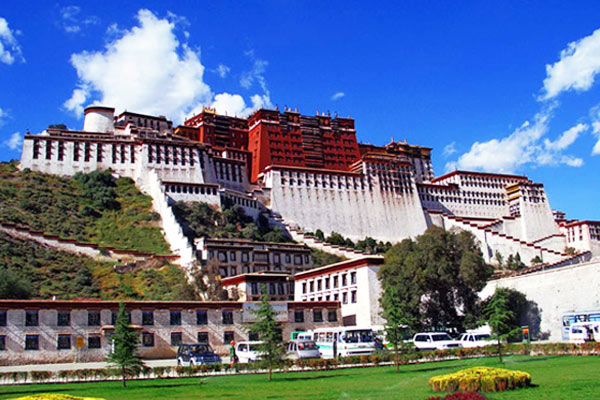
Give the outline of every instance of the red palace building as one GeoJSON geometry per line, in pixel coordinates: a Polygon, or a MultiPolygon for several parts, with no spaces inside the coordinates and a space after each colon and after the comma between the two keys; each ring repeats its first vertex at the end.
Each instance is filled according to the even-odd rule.
{"type": "Polygon", "coordinates": [[[202,112],[187,120],[184,125],[175,128],[175,134],[196,141],[209,144],[218,150],[247,152],[247,162],[251,182],[256,182],[268,166],[282,166],[339,171],[351,171],[356,168],[355,163],[367,155],[380,154],[396,157],[403,155],[413,158],[430,160],[430,149],[401,143],[392,143],[386,147],[358,144],[354,122],[352,118],[333,117],[318,113],[314,116],[302,115],[295,110],[286,108],[283,112],[276,110],[260,109],[253,113],[248,119],[219,115],[212,109],[205,108],[202,112]]]}

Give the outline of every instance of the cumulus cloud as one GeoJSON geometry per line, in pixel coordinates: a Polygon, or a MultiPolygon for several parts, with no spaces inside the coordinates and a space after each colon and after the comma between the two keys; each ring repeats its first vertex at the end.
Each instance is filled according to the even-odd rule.
{"type": "Polygon", "coordinates": [[[340,99],[345,96],[345,93],[343,92],[337,92],[331,96],[331,100],[335,101],[339,99],[340,99]]]}
{"type": "Polygon", "coordinates": [[[10,65],[17,61],[25,62],[25,60],[22,55],[21,47],[15,37],[21,33],[18,31],[13,31],[9,28],[7,20],[1,17],[0,18],[0,62],[10,65]]]}
{"type": "Polygon", "coordinates": [[[100,22],[99,18],[95,16],[85,16],[81,15],[81,8],[78,6],[72,5],[61,8],[60,12],[61,16],[60,26],[64,31],[68,33],[75,34],[81,32],[82,28],[91,25],[95,25],[100,22]]]}
{"type": "Polygon", "coordinates": [[[20,149],[23,141],[23,137],[20,132],[16,132],[11,135],[9,139],[5,140],[2,142],[3,146],[7,147],[12,150],[15,151],[20,149]]]}
{"type": "Polygon", "coordinates": [[[456,142],[451,142],[451,143],[445,146],[443,150],[443,154],[446,158],[447,157],[457,152],[455,145],[456,145],[456,142]]]}
{"type": "Polygon", "coordinates": [[[450,171],[455,169],[483,171],[505,173],[514,173],[521,167],[527,164],[535,166],[565,165],[575,167],[583,165],[582,159],[563,153],[577,138],[580,133],[588,129],[587,125],[579,124],[562,133],[555,141],[541,140],[549,129],[549,123],[555,105],[550,105],[535,115],[532,122],[526,121],[509,135],[499,139],[495,138],[485,142],[474,142],[469,151],[459,157],[457,161],[446,163],[446,170],[450,171]]]}
{"type": "Polygon", "coordinates": [[[560,54],[560,60],[551,65],[546,65],[547,76],[543,83],[545,92],[541,97],[542,100],[547,100],[555,97],[564,91],[571,90],[585,91],[589,89],[594,82],[595,77],[600,71],[600,28],[588,36],[568,44],[566,49],[562,50],[560,54]]]}
{"type": "MultiPolygon", "coordinates": [[[[136,17],[138,24],[130,29],[120,29],[113,24],[106,33],[114,38],[100,51],[85,51],[71,56],[71,63],[76,69],[79,79],[70,99],[63,104],[65,108],[81,116],[85,105],[91,102],[115,107],[119,111],[125,109],[153,115],[166,115],[177,123],[182,122],[187,115],[201,110],[202,105],[217,103],[221,109],[231,114],[246,112],[247,107],[253,107],[257,104],[271,105],[268,91],[251,97],[251,106],[240,106],[238,98],[232,99],[227,92],[217,99],[213,94],[209,86],[203,81],[204,67],[201,62],[199,52],[194,50],[185,42],[181,43],[175,32],[177,24],[187,20],[174,18],[172,13],[168,18],[159,18],[147,9],[138,10],[136,17]]],[[[263,75],[265,68],[257,68],[254,61],[252,80],[260,83],[261,87],[266,89],[266,81],[263,75]]]]}

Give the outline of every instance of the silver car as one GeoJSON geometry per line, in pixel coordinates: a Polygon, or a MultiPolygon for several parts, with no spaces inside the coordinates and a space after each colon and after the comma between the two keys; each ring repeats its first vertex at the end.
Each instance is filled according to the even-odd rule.
{"type": "Polygon", "coordinates": [[[286,358],[292,360],[303,359],[320,358],[320,353],[319,349],[316,344],[313,340],[301,339],[291,340],[287,345],[287,349],[286,358]]]}

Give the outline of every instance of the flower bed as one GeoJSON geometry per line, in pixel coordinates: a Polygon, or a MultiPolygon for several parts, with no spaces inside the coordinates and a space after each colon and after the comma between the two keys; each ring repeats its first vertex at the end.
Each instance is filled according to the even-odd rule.
{"type": "Polygon", "coordinates": [[[474,392],[478,391],[491,392],[510,390],[529,386],[531,381],[531,375],[525,372],[500,368],[482,367],[474,367],[450,374],[433,377],[428,381],[433,391],[454,392],[458,390],[465,391],[474,392]]]}
{"type": "Polygon", "coordinates": [[[11,400],[105,400],[98,398],[82,397],[78,397],[62,394],[39,394],[35,395],[22,397],[15,399],[11,400]]]}

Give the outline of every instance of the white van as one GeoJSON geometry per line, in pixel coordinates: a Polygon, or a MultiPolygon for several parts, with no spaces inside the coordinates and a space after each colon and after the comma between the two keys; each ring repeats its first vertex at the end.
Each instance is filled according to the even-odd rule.
{"type": "Polygon", "coordinates": [[[592,340],[596,341],[600,341],[600,321],[589,321],[587,322],[576,322],[572,324],[569,328],[569,343],[581,344],[592,340]]]}
{"type": "Polygon", "coordinates": [[[467,332],[462,334],[458,337],[457,341],[461,343],[462,347],[467,348],[482,347],[494,344],[491,334],[487,333],[471,333],[467,332]]]}
{"type": "Polygon", "coordinates": [[[258,361],[261,359],[261,354],[258,350],[259,345],[264,343],[260,341],[244,341],[242,342],[238,342],[236,346],[236,354],[239,363],[246,363],[258,361]]]}
{"type": "Polygon", "coordinates": [[[414,345],[417,350],[443,350],[453,348],[459,348],[463,346],[460,342],[453,339],[447,333],[443,332],[421,332],[423,333],[418,333],[414,336],[413,341],[414,345]]]}

